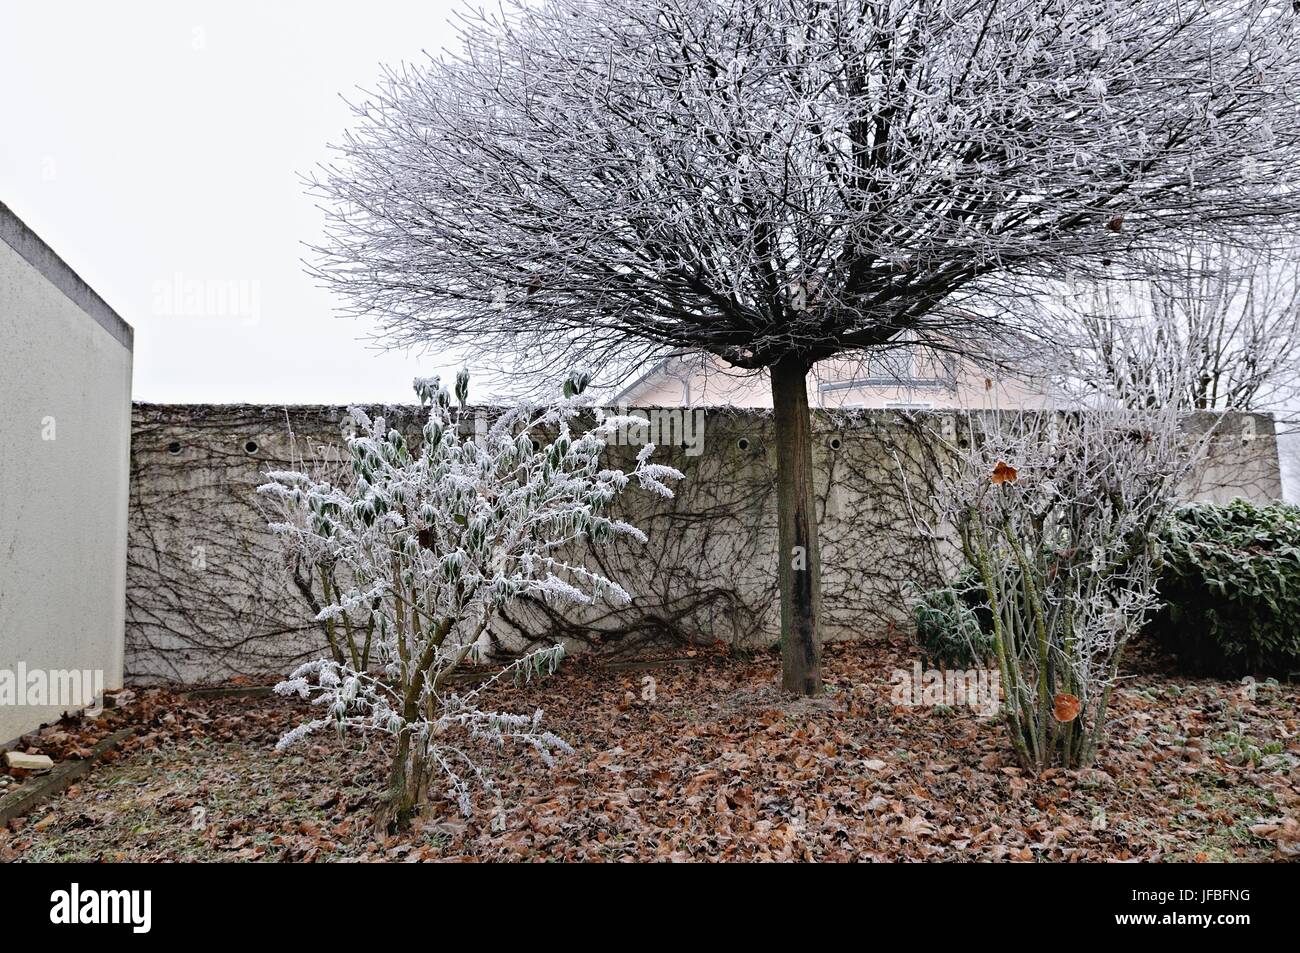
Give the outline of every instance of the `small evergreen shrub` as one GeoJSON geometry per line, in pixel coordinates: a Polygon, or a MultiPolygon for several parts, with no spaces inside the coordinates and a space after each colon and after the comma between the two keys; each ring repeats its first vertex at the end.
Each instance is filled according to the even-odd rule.
{"type": "Polygon", "coordinates": [[[1166,605],[1151,623],[1156,640],[1190,673],[1228,677],[1257,674],[1287,677],[1300,673],[1300,507],[1279,503],[1262,506],[1240,499],[1227,504],[1191,504],[1180,507],[1162,535],[1163,563],[1158,587],[1166,605]]]}
{"type": "Polygon", "coordinates": [[[992,637],[990,620],[981,621],[979,610],[987,617],[987,608],[980,604],[980,590],[976,585],[973,571],[966,570],[947,586],[923,593],[914,608],[916,640],[930,664],[945,668],[966,669],[983,666],[992,655],[992,637]]]}

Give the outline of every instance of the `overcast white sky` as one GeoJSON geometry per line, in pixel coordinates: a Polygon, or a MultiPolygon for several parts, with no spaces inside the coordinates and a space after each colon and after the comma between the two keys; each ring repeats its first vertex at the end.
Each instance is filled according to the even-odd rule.
{"type": "Polygon", "coordinates": [[[336,301],[302,273],[303,243],[321,236],[320,215],[302,191],[298,176],[329,156],[325,147],[350,123],[340,93],[353,99],[379,75],[379,64],[419,59],[450,41],[446,20],[455,0],[256,2],[252,0],[40,3],[0,1],[0,197],[135,328],[134,397],[152,401],[348,402],[412,400],[411,377],[447,371],[438,357],[377,351],[366,339],[367,325],[334,312],[336,301]]]}

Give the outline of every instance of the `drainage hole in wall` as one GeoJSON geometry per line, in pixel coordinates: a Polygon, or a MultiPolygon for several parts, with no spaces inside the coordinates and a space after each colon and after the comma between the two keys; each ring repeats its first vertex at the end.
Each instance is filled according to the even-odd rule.
{"type": "Polygon", "coordinates": [[[830,439],[829,444],[831,450],[838,451],[842,446],[842,441],[840,437],[837,436],[830,439]]]}
{"type": "Polygon", "coordinates": [[[736,442],[737,448],[742,451],[747,451],[750,447],[750,442],[747,438],[741,437],[736,442]]]}
{"type": "Polygon", "coordinates": [[[166,448],[168,453],[174,455],[179,455],[181,451],[182,447],[181,443],[178,441],[171,441],[166,448]]]}
{"type": "Polygon", "coordinates": [[[246,441],[243,448],[246,454],[251,455],[255,454],[260,449],[258,444],[255,440],[251,440],[246,441]]]}

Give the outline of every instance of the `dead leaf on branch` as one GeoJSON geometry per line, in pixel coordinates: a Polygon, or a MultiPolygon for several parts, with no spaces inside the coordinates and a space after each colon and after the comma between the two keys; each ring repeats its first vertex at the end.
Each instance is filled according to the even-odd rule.
{"type": "Polygon", "coordinates": [[[1079,714],[1081,710],[1081,701],[1075,696],[1068,693],[1058,693],[1054,698],[1053,714],[1056,720],[1063,723],[1073,721],[1079,714]]]}
{"type": "Polygon", "coordinates": [[[991,476],[991,484],[998,485],[1016,481],[1018,474],[1018,470],[1000,459],[995,466],[991,476]]]}

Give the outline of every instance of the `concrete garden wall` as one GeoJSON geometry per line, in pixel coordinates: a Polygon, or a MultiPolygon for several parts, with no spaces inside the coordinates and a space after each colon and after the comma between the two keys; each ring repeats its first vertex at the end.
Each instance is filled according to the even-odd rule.
{"type": "MultiPolygon", "coordinates": [[[[345,408],[327,406],[139,405],[134,412],[126,664],[129,679],[187,683],[282,674],[325,644],[308,606],[266,529],[253,492],[265,472],[336,455],[345,408]]],[[[666,435],[655,457],[686,472],[673,501],[629,491],[621,515],[648,532],[648,545],[623,544],[599,556],[607,575],[622,582],[636,598],[630,608],[578,610],[533,605],[511,610],[492,632],[497,647],[508,651],[538,641],[564,639],[574,648],[627,653],[649,646],[715,642],[754,647],[772,644],[780,628],[776,588],[775,472],[770,411],[708,410],[699,424],[666,435]]],[[[816,415],[815,468],[822,543],[825,634],[828,639],[872,638],[909,624],[908,599],[952,572],[953,550],[939,525],[926,532],[930,504],[922,489],[937,466],[935,434],[955,429],[958,415],[943,413],[915,419],[887,411],[816,415]]],[[[1233,415],[1221,421],[1203,484],[1187,491],[1190,496],[1274,499],[1281,493],[1272,420],[1267,416],[1233,415]]],[[[410,435],[419,432],[419,412],[409,407],[381,411],[410,435]]],[[[661,423],[683,422],[682,410],[668,408],[661,423]]],[[[613,448],[613,458],[629,460],[638,447],[613,448]]]]}

